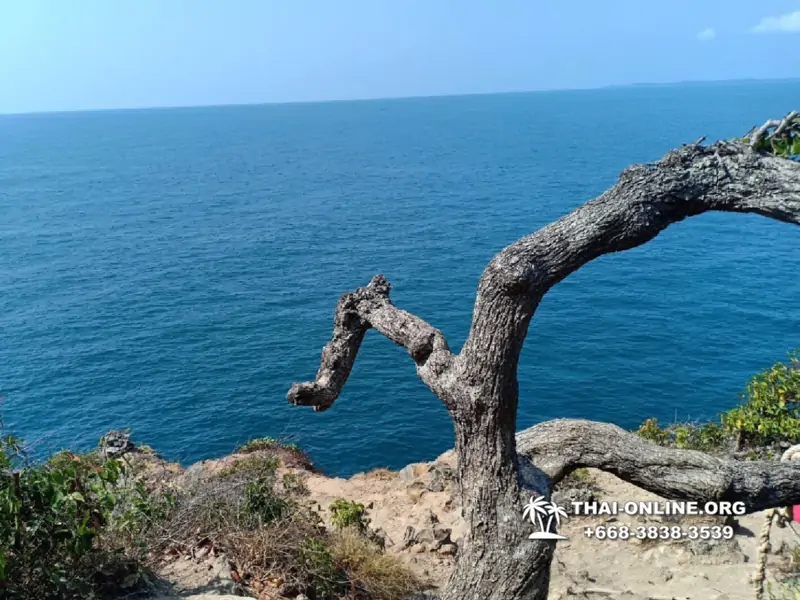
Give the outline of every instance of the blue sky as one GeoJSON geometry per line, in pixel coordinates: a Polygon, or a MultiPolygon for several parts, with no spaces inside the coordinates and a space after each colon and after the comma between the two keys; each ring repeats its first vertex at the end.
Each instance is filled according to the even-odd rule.
{"type": "Polygon", "coordinates": [[[661,0],[459,0],[131,0],[0,0],[0,113],[82,109],[302,101],[595,87],[633,83],[750,78],[800,77],[800,0],[661,0]]]}

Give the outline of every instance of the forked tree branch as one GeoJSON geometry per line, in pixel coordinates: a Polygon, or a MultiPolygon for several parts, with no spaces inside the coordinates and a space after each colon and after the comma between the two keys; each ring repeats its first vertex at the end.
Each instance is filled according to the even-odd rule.
{"type": "Polygon", "coordinates": [[[374,328],[400,346],[405,347],[416,364],[419,377],[436,391],[440,383],[439,378],[452,358],[446,341],[441,332],[418,317],[395,307],[389,300],[390,285],[382,275],[376,275],[367,286],[343,295],[338,302],[335,313],[333,336],[329,343],[323,348],[320,367],[314,382],[294,383],[288,393],[288,401],[296,405],[313,406],[315,411],[324,411],[332,405],[340,393],[351,371],[364,336],[368,329],[374,328]]]}
{"type": "Polygon", "coordinates": [[[581,420],[561,419],[541,423],[517,434],[517,451],[534,463],[556,482],[575,469],[585,467],[596,468],[613,474],[630,483],[668,499],[698,501],[740,501],[744,503],[748,513],[775,507],[782,507],[800,503],[800,464],[790,462],[740,461],[720,459],[698,451],[664,448],[612,424],[581,420]]]}

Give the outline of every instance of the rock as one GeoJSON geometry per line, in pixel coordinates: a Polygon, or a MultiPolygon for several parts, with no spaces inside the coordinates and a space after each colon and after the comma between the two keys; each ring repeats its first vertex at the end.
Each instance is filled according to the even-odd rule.
{"type": "Polygon", "coordinates": [[[296,596],[295,600],[309,600],[308,596],[307,596],[304,594],[300,594],[296,596]]]}
{"type": "Polygon", "coordinates": [[[452,529],[437,525],[434,526],[432,531],[435,542],[435,546],[437,549],[446,544],[451,544],[452,542],[451,537],[452,529]]]}
{"type": "Polygon", "coordinates": [[[411,484],[418,480],[425,472],[424,464],[409,464],[397,473],[397,478],[407,484],[411,484]]]}
{"type": "Polygon", "coordinates": [[[417,542],[417,533],[413,526],[407,526],[404,533],[402,549],[405,549],[411,546],[417,542]]]}
{"type": "Polygon", "coordinates": [[[136,446],[130,440],[130,434],[115,430],[107,432],[100,440],[99,447],[102,456],[107,459],[116,458],[128,453],[136,450],[136,446]]]}
{"type": "Polygon", "coordinates": [[[434,463],[429,469],[431,480],[427,488],[430,492],[442,492],[455,487],[456,481],[456,473],[454,469],[448,466],[434,463]]]}
{"type": "Polygon", "coordinates": [[[423,482],[417,481],[406,488],[406,494],[411,501],[416,502],[420,500],[423,495],[428,492],[428,491],[423,482]]]}
{"type": "Polygon", "coordinates": [[[393,547],[394,543],[388,535],[382,528],[379,528],[370,532],[369,537],[379,545],[382,549],[393,547]]]}
{"type": "Polygon", "coordinates": [[[443,544],[452,543],[450,536],[452,532],[451,528],[444,527],[438,524],[434,524],[433,526],[425,528],[418,532],[414,532],[413,538],[408,538],[415,543],[426,543],[432,551],[438,550],[443,544]]]}
{"type": "Polygon", "coordinates": [[[195,560],[179,558],[159,569],[157,575],[160,580],[171,582],[171,594],[184,595],[192,593],[227,594],[238,593],[236,582],[229,563],[225,557],[219,556],[212,559],[208,559],[209,563],[202,563],[198,564],[195,560]]]}
{"type": "Polygon", "coordinates": [[[397,474],[397,478],[407,484],[413,482],[415,478],[414,474],[413,465],[410,464],[400,470],[397,474]]]}
{"type": "Polygon", "coordinates": [[[430,509],[426,509],[424,513],[424,519],[432,524],[440,523],[439,522],[439,520],[435,513],[430,509]]]}
{"type": "Polygon", "coordinates": [[[442,545],[437,551],[438,554],[448,556],[455,556],[457,553],[457,546],[452,543],[447,543],[442,545]]]}
{"type": "Polygon", "coordinates": [[[697,563],[707,565],[735,564],[745,562],[746,558],[742,552],[736,540],[691,540],[686,544],[686,548],[692,556],[692,560],[697,563]]]}
{"type": "Polygon", "coordinates": [[[597,500],[594,491],[587,487],[572,487],[574,488],[560,489],[553,492],[551,498],[552,502],[559,506],[564,508],[570,515],[574,514],[573,502],[593,502],[597,500]]]}
{"type": "Polygon", "coordinates": [[[428,546],[424,543],[417,543],[410,548],[410,552],[414,553],[415,554],[420,554],[425,552],[428,550],[428,546]]]}

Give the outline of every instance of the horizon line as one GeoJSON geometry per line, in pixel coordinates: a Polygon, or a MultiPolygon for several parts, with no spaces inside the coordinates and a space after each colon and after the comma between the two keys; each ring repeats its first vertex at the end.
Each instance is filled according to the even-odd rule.
{"type": "Polygon", "coordinates": [[[270,106],[303,104],[324,104],[354,102],[369,102],[471,97],[478,96],[595,91],[645,87],[715,84],[799,82],[800,77],[789,77],[787,78],[739,78],[712,80],[687,80],[663,82],[644,82],[583,87],[530,89],[524,90],[512,90],[485,92],[472,92],[398,96],[385,96],[323,99],[312,100],[258,101],[250,101],[219,104],[215,103],[205,104],[185,104],[96,108],[83,108],[56,110],[40,110],[13,112],[0,112],[0,117],[43,115],[54,115],[80,113],[191,109],[270,106]]]}

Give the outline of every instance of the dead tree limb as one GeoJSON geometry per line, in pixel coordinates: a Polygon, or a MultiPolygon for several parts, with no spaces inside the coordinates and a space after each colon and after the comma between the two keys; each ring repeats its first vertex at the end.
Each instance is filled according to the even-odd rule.
{"type": "MultiPolygon", "coordinates": [[[[649,453],[655,462],[624,462],[631,439],[620,437],[618,463],[602,463],[591,439],[573,440],[572,463],[553,466],[558,457],[539,440],[531,446],[538,451],[518,455],[515,436],[518,399],[517,365],[533,313],[549,289],[588,262],[603,255],[630,249],[648,242],[673,223],[711,211],[752,213],[793,224],[800,224],[800,164],[741,141],[719,142],[703,147],[702,140],[669,152],[658,162],[626,168],[613,188],[557,221],[505,248],[490,261],[479,282],[469,337],[460,353],[452,356],[440,331],[394,306],[388,300],[389,286],[381,275],[366,286],[343,296],[336,307],[333,337],[323,351],[320,368],[313,382],[294,384],[288,394],[288,401],[322,410],[331,406],[346,382],[367,329],[374,328],[408,350],[424,383],[445,403],[453,419],[463,509],[469,532],[462,544],[456,569],[444,592],[445,600],[541,600],[546,598],[554,542],[527,540],[531,528],[520,520],[521,506],[533,494],[549,494],[552,480],[548,478],[589,459],[649,489],[659,488],[664,495],[713,499],[720,493],[755,494],[751,506],[765,506],[781,501],[800,503],[800,489],[787,480],[786,466],[748,467],[754,471],[731,471],[729,466],[715,465],[696,455],[663,454],[665,461],[689,466],[696,475],[723,470],[712,478],[729,491],[710,488],[694,478],[666,477],[659,483],[658,453],[649,453]]],[[[781,126],[767,123],[761,136],[781,126]]],[[[795,116],[786,120],[794,127],[795,116]]]]}
{"type": "Polygon", "coordinates": [[[766,140],[779,137],[785,134],[791,129],[797,130],[800,129],[800,113],[793,111],[788,114],[785,118],[779,120],[775,119],[768,120],[760,127],[756,129],[748,135],[750,147],[755,150],[766,140]],[[770,133],[768,130],[775,129],[770,133]]]}
{"type": "Polygon", "coordinates": [[[314,382],[294,383],[286,396],[291,404],[311,406],[318,412],[328,409],[338,396],[347,380],[354,364],[358,350],[368,329],[374,328],[397,344],[407,349],[416,366],[419,377],[436,393],[440,377],[453,359],[443,334],[418,317],[395,307],[389,300],[390,285],[382,275],[376,275],[368,285],[341,296],[336,308],[332,340],[323,348],[320,367],[314,382]]]}

